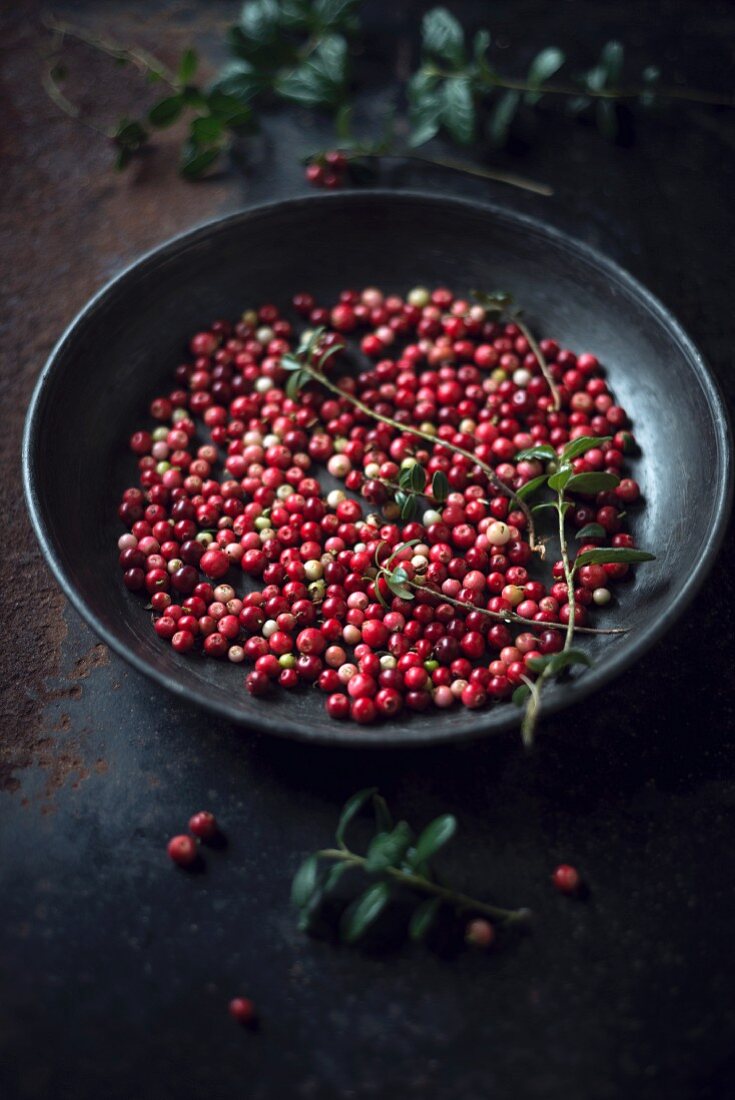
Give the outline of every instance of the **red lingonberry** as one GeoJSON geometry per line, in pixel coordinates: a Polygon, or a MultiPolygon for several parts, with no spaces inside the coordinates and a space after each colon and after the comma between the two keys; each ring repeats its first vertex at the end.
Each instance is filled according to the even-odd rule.
{"type": "Polygon", "coordinates": [[[167,852],[172,861],[181,866],[189,866],[197,859],[198,851],[196,841],[189,835],[182,834],[172,837],[169,841],[167,847],[167,852]]]}
{"type": "Polygon", "coordinates": [[[189,829],[192,834],[197,837],[204,840],[210,840],[219,833],[218,826],[214,815],[208,811],[199,811],[190,818],[189,823],[189,829]]]}
{"type": "Polygon", "coordinates": [[[581,878],[578,872],[573,866],[566,864],[562,864],[555,869],[552,875],[552,880],[553,884],[559,892],[569,895],[577,893],[581,884],[581,878]]]}

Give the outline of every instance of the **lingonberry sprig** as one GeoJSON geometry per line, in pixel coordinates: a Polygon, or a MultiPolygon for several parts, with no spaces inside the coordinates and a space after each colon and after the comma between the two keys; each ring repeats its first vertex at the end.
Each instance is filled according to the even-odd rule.
{"type": "MultiPolygon", "coordinates": [[[[370,577],[374,582],[375,593],[379,601],[385,602],[380,586],[380,577],[384,578],[389,591],[405,600],[413,600],[418,592],[434,592],[425,581],[410,578],[400,564],[393,566],[405,548],[413,543],[403,543],[394,552],[388,562],[380,565],[374,578],[370,577]]],[[[520,615],[511,610],[499,611],[479,607],[474,609],[481,615],[497,622],[533,627],[538,625],[536,620],[520,615]]],[[[575,626],[576,632],[592,635],[612,636],[627,633],[627,627],[610,628],[596,628],[584,626],[575,626]]],[[[467,608],[465,604],[461,601],[442,593],[441,601],[461,609],[467,608]]],[[[565,631],[569,628],[567,623],[550,620],[545,623],[548,627],[565,631]]],[[[649,556],[635,560],[650,560],[649,556]]]]}
{"type": "MultiPolygon", "coordinates": [[[[416,943],[425,940],[445,912],[466,923],[466,934],[471,932],[472,917],[482,917],[502,926],[522,926],[528,924],[532,914],[526,909],[507,909],[469,896],[441,884],[431,862],[455,835],[457,824],[453,814],[444,814],[434,819],[416,837],[406,821],[394,823],[388,807],[375,787],[358,791],[344,806],[335,833],[336,846],[319,850],[302,863],[293,879],[292,900],[299,913],[299,928],[312,932],[317,926],[326,904],[335,897],[338,885],[350,870],[359,871],[363,879],[359,894],[343,904],[338,929],[341,940],[350,944],[358,942],[374,927],[385,910],[402,895],[411,900],[412,913],[408,925],[408,934],[416,943]],[[347,832],[359,812],[369,805],[374,812],[375,831],[363,855],[351,850],[346,841],[347,832]]],[[[480,937],[489,945],[491,936],[480,937]]],[[[474,930],[477,943],[480,928],[474,930]]]]}
{"type": "MultiPolygon", "coordinates": [[[[554,491],[555,499],[549,504],[536,504],[535,509],[552,507],[557,516],[561,564],[567,591],[568,611],[563,645],[559,652],[531,658],[528,667],[540,676],[535,682],[526,677],[514,692],[513,701],[519,705],[526,704],[521,730],[524,743],[528,746],[532,743],[539,714],[542,690],[547,681],[575,665],[592,666],[589,654],[573,647],[577,612],[575,586],[575,575],[579,569],[592,564],[600,565],[613,563],[628,564],[655,560],[655,555],[633,548],[596,548],[594,544],[582,550],[571,564],[564,520],[573,503],[566,494],[580,493],[586,495],[610,492],[619,486],[621,478],[609,471],[575,470],[575,460],[582,460],[586,453],[609,441],[609,437],[605,438],[582,436],[568,443],[558,456],[553,447],[543,444],[526,449],[515,456],[518,461],[531,459],[548,462],[547,472],[525,485],[526,495],[530,495],[546,485],[554,491]]],[[[599,532],[593,529],[591,536],[599,537],[599,532]]],[[[604,528],[598,529],[604,536],[604,528]]]]}
{"type": "Polygon", "coordinates": [[[349,58],[349,41],[359,30],[360,0],[251,0],[243,6],[238,22],[227,32],[228,62],[210,83],[194,84],[197,50],[187,48],[175,72],[146,50],[121,45],[59,20],[46,20],[51,36],[42,83],[53,102],[62,110],[112,141],[117,149],[116,163],[121,169],[146,147],[154,129],[169,125],[186,113],[190,119],[181,159],[181,171],[189,179],[199,178],[217,164],[237,134],[252,129],[270,105],[286,102],[310,110],[334,115],[338,147],[306,156],[306,178],[316,186],[339,187],[348,176],[358,183],[383,159],[406,159],[548,195],[552,188],[505,170],[423,150],[438,135],[466,149],[488,141],[492,148],[511,146],[518,137],[527,146],[537,135],[538,115],[561,102],[566,114],[594,124],[607,139],[630,141],[635,112],[668,101],[723,107],[735,107],[734,96],[661,85],[657,66],[646,65],[634,86],[624,80],[624,48],[618,40],[606,42],[596,62],[580,75],[558,81],[566,60],[563,50],[548,46],[536,54],[524,78],[500,72],[491,53],[491,34],[483,28],[468,42],[463,26],[441,6],[428,12],[422,22],[419,66],[395,99],[408,102],[407,118],[398,114],[384,135],[374,141],[351,134],[350,107],[352,88],[349,58]],[[84,115],[63,90],[67,73],[65,44],[73,38],[122,65],[133,65],[151,81],[164,83],[167,92],[144,116],[122,119],[116,127],[102,127],[84,115]]]}
{"type": "MultiPolygon", "coordinates": [[[[295,353],[283,355],[281,365],[292,374],[286,389],[291,397],[309,381],[315,381],[345,400],[369,418],[379,421],[396,430],[408,433],[435,445],[437,441],[435,436],[419,427],[401,424],[393,418],[377,412],[352,394],[341,388],[324,373],[324,366],[329,358],[344,350],[344,345],[334,344],[325,351],[320,350],[320,340],[326,330],[319,329],[306,333],[295,353]]],[[[544,546],[537,541],[532,512],[521,497],[499,477],[492,467],[464,448],[450,441],[442,441],[443,446],[478,466],[494,488],[503,495],[509,498],[524,515],[528,525],[529,544],[532,550],[544,557],[544,546]]],[[[509,300],[509,296],[502,295],[503,299],[509,300]]]]}

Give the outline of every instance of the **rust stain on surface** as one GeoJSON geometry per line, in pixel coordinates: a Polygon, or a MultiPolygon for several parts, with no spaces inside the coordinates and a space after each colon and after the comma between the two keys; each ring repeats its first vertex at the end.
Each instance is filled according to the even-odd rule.
{"type": "MultiPolygon", "coordinates": [[[[165,135],[133,174],[117,175],[112,170],[112,149],[50,103],[41,86],[42,4],[34,2],[6,6],[0,14],[0,39],[3,41],[3,74],[0,76],[0,96],[6,108],[0,115],[0,151],[3,153],[3,203],[0,204],[0,285],[3,289],[0,325],[4,333],[4,353],[0,360],[0,396],[3,408],[3,432],[0,433],[0,508],[4,517],[4,553],[0,556],[0,620],[9,644],[0,651],[0,790],[16,792],[22,774],[32,766],[46,771],[45,786],[50,795],[71,778],[77,784],[85,778],[85,734],[73,733],[73,716],[44,717],[44,707],[61,700],[73,701],[82,697],[83,681],[110,660],[101,644],[79,658],[64,653],[69,644],[63,613],[66,604],[44,564],[23,506],[19,455],[24,416],[35,380],[58,336],[85,302],[117,270],[174,234],[241,204],[246,186],[236,172],[197,187],[184,181],[176,173],[178,160],[175,135],[165,135]],[[70,656],[76,660],[65,682],[61,672],[70,656]]],[[[79,88],[83,107],[101,103],[110,122],[131,111],[140,113],[142,93],[109,60],[89,50],[77,57],[85,86],[79,88]]],[[[91,6],[82,15],[87,29],[154,49],[160,45],[161,16],[158,21],[130,13],[125,5],[91,6]]],[[[191,18],[178,34],[188,41],[213,30],[205,5],[192,9],[191,18]]],[[[174,27],[166,21],[166,61],[175,64],[181,45],[174,27]]],[[[60,3],[54,13],[71,21],[81,18],[72,4],[60,3]]]]}

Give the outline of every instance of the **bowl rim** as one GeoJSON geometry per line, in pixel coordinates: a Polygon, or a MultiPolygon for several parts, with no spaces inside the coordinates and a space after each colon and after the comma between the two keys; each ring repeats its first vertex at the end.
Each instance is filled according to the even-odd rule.
{"type": "Polygon", "coordinates": [[[22,469],[24,493],[32,525],[45,559],[66,598],[99,637],[135,669],[175,695],[236,724],[305,743],[362,748],[403,748],[463,743],[519,726],[520,712],[514,707],[502,721],[486,722],[481,711],[472,729],[449,729],[438,723],[416,725],[415,732],[392,734],[390,724],[371,727],[334,723],[334,733],[309,728],[306,723],[267,713],[247,715],[226,700],[202,698],[195,689],[147,663],[102,623],[66,573],[45,518],[35,474],[45,399],[58,358],[75,333],[117,287],[145,267],[154,265],[217,231],[278,211],[340,204],[421,203],[479,213],[550,241],[605,273],[627,293],[637,298],[658,323],[667,328],[690,364],[704,394],[711,416],[717,445],[716,482],[713,509],[715,520],[705,537],[698,562],[679,591],[675,603],[637,633],[629,645],[579,678],[553,687],[541,701],[542,719],[582,700],[617,677],[654,645],[676,622],[699,590],[721,547],[729,519],[733,495],[733,448],[729,415],[720,387],[693,341],[668,308],[631,274],[596,248],[538,218],[490,202],[407,189],[375,188],[273,200],[248,206],[223,216],[209,219],[170,238],[143,253],[106,282],[74,316],[50,352],[34,386],[26,415],[22,443],[22,469]]]}

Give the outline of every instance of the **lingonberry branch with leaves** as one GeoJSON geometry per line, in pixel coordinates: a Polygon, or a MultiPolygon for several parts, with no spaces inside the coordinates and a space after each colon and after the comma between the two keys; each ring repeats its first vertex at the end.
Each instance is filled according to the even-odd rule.
{"type": "Polygon", "coordinates": [[[386,133],[377,139],[352,134],[350,42],[359,32],[360,0],[250,0],[227,35],[228,61],[210,82],[196,83],[199,56],[193,43],[183,54],[175,71],[144,49],[122,45],[55,18],[44,21],[50,35],[42,79],[45,90],[59,108],[113,142],[118,168],[124,168],[149,142],[153,132],[186,117],[189,122],[181,156],[181,173],[193,180],[214,169],[237,135],[255,130],[265,109],[284,102],[334,117],[336,149],[308,154],[308,175],[315,184],[338,187],[347,174],[357,183],[381,160],[403,158],[550,195],[547,185],[497,168],[420,150],[439,136],[478,155],[510,145],[518,132],[529,143],[537,116],[560,102],[568,115],[595,123],[604,136],[615,141],[621,129],[629,129],[635,112],[669,103],[691,103],[713,108],[735,107],[734,95],[661,84],[657,66],[645,65],[636,84],[626,78],[624,45],[614,40],[605,44],[596,62],[583,72],[559,79],[567,63],[563,50],[549,45],[536,54],[524,78],[508,75],[496,67],[491,32],[482,28],[470,40],[460,22],[444,8],[435,8],[423,17],[418,69],[396,95],[397,110],[386,133]],[[138,118],[125,118],[106,128],[85,117],[64,91],[66,46],[71,39],[107,56],[117,65],[134,67],[153,83],[165,84],[165,94],[138,118]]]}
{"type": "Polygon", "coordinates": [[[322,849],[306,858],[295,874],[292,885],[292,902],[299,912],[299,928],[310,933],[314,931],[327,903],[333,899],[347,871],[358,871],[364,876],[360,891],[343,904],[337,930],[344,943],[353,944],[362,939],[376,924],[386,909],[397,900],[398,890],[412,900],[417,894],[420,900],[411,902],[412,911],[407,930],[410,938],[416,942],[424,941],[431,933],[444,910],[457,920],[479,914],[503,926],[525,926],[532,916],[528,909],[507,909],[454,890],[439,882],[432,861],[456,834],[457,822],[452,814],[444,814],[434,819],[416,837],[406,821],[394,822],[387,804],[375,787],[356,792],[344,805],[335,834],[336,846],[322,849]],[[373,808],[375,830],[363,856],[347,845],[346,835],[363,808],[373,808]]]}

